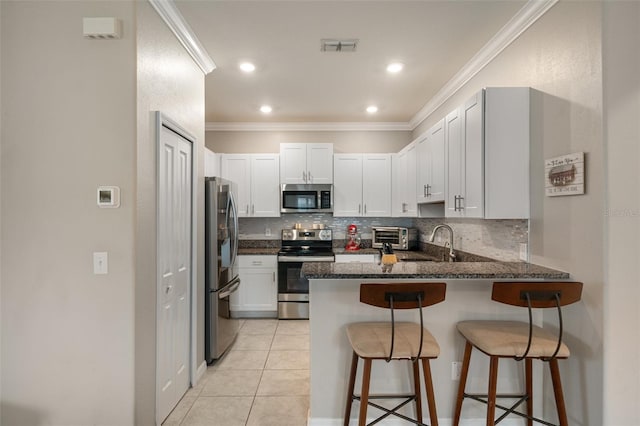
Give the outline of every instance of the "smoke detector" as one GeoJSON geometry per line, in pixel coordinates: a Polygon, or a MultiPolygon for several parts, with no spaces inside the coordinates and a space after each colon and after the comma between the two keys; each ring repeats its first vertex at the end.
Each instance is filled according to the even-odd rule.
{"type": "Polygon", "coordinates": [[[321,39],[321,51],[326,52],[355,52],[357,47],[358,39],[321,39]]]}
{"type": "Polygon", "coordinates": [[[83,37],[91,39],[120,39],[122,36],[122,24],[120,20],[112,17],[100,17],[98,18],[83,18],[83,37]]]}

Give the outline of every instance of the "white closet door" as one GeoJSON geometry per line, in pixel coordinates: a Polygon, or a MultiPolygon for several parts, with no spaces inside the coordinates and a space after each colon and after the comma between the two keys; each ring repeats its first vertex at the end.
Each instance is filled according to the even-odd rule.
{"type": "Polygon", "coordinates": [[[158,205],[158,285],[157,368],[157,413],[159,421],[164,420],[186,392],[190,383],[189,373],[190,291],[191,270],[192,166],[192,144],[172,131],[162,126],[160,138],[158,205]]]}

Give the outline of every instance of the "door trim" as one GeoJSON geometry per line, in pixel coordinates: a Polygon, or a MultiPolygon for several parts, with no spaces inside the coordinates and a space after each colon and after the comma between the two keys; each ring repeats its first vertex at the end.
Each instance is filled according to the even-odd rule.
{"type": "MultiPolygon", "coordinates": [[[[161,132],[163,126],[173,132],[191,144],[191,254],[191,264],[189,280],[189,287],[190,297],[189,303],[190,317],[189,374],[191,387],[196,383],[201,369],[197,367],[197,260],[198,256],[197,243],[197,204],[198,184],[197,173],[198,155],[196,138],[176,122],[160,111],[154,111],[155,118],[156,144],[156,188],[159,187],[159,175],[161,132]]],[[[158,364],[157,360],[158,348],[157,331],[159,310],[158,301],[156,296],[156,357],[155,414],[156,424],[160,425],[164,419],[158,419],[158,364]]],[[[157,292],[159,270],[159,250],[157,226],[159,222],[159,210],[156,197],[156,280],[154,284],[157,292]]]]}

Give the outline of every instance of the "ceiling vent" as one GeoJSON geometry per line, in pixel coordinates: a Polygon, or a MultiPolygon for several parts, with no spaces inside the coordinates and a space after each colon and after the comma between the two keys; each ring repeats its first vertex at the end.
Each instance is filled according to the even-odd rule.
{"type": "Polygon", "coordinates": [[[122,36],[122,24],[119,19],[108,17],[100,18],[83,18],[83,37],[91,39],[120,39],[122,36]]]}
{"type": "Polygon", "coordinates": [[[321,39],[321,51],[326,52],[355,52],[357,47],[358,39],[321,39]]]}

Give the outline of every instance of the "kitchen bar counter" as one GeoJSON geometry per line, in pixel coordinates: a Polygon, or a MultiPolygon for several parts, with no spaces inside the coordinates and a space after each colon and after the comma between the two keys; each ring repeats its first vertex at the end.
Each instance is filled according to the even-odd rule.
{"type": "MultiPolygon", "coordinates": [[[[440,345],[440,356],[431,362],[438,417],[442,424],[451,424],[458,381],[452,379],[452,362],[462,362],[465,341],[456,332],[456,322],[474,319],[528,321],[528,315],[525,309],[505,305],[491,301],[491,288],[493,280],[530,280],[545,281],[570,279],[569,274],[537,265],[520,262],[404,262],[397,262],[389,273],[383,273],[380,265],[373,263],[305,263],[302,270],[309,280],[310,300],[310,409],[308,426],[330,426],[342,424],[352,351],[345,333],[346,325],[354,322],[389,321],[391,313],[387,310],[366,305],[360,302],[359,293],[360,285],[364,282],[392,283],[396,281],[411,282],[428,280],[448,283],[444,302],[423,309],[425,323],[440,345]]],[[[410,392],[411,387],[409,363],[376,361],[372,364],[371,393],[382,394],[410,392]]],[[[505,361],[500,363],[499,380],[500,393],[518,393],[524,385],[522,379],[514,381],[513,377],[521,377],[518,363],[505,361]]],[[[488,365],[480,364],[469,371],[470,392],[487,393],[488,365]]],[[[486,405],[465,401],[463,415],[467,424],[484,424],[486,405]]],[[[542,373],[539,363],[534,363],[534,412],[542,411],[542,373]]],[[[404,310],[395,312],[396,321],[421,321],[416,310],[404,310]]],[[[542,313],[538,311],[533,314],[535,324],[542,324],[542,313]]],[[[362,367],[360,363],[356,388],[359,393],[362,367]]],[[[356,401],[353,405],[352,419],[356,418],[359,405],[356,401]]],[[[413,415],[413,404],[408,404],[405,414],[413,415]]],[[[369,408],[372,416],[377,410],[369,408]]],[[[427,406],[423,395],[423,407],[427,406]]]]}
{"type": "Polygon", "coordinates": [[[402,261],[393,265],[390,272],[382,272],[381,265],[374,263],[305,263],[302,271],[308,279],[438,279],[480,279],[484,280],[503,279],[527,279],[562,280],[570,278],[568,273],[525,262],[460,262],[402,261]]]}

